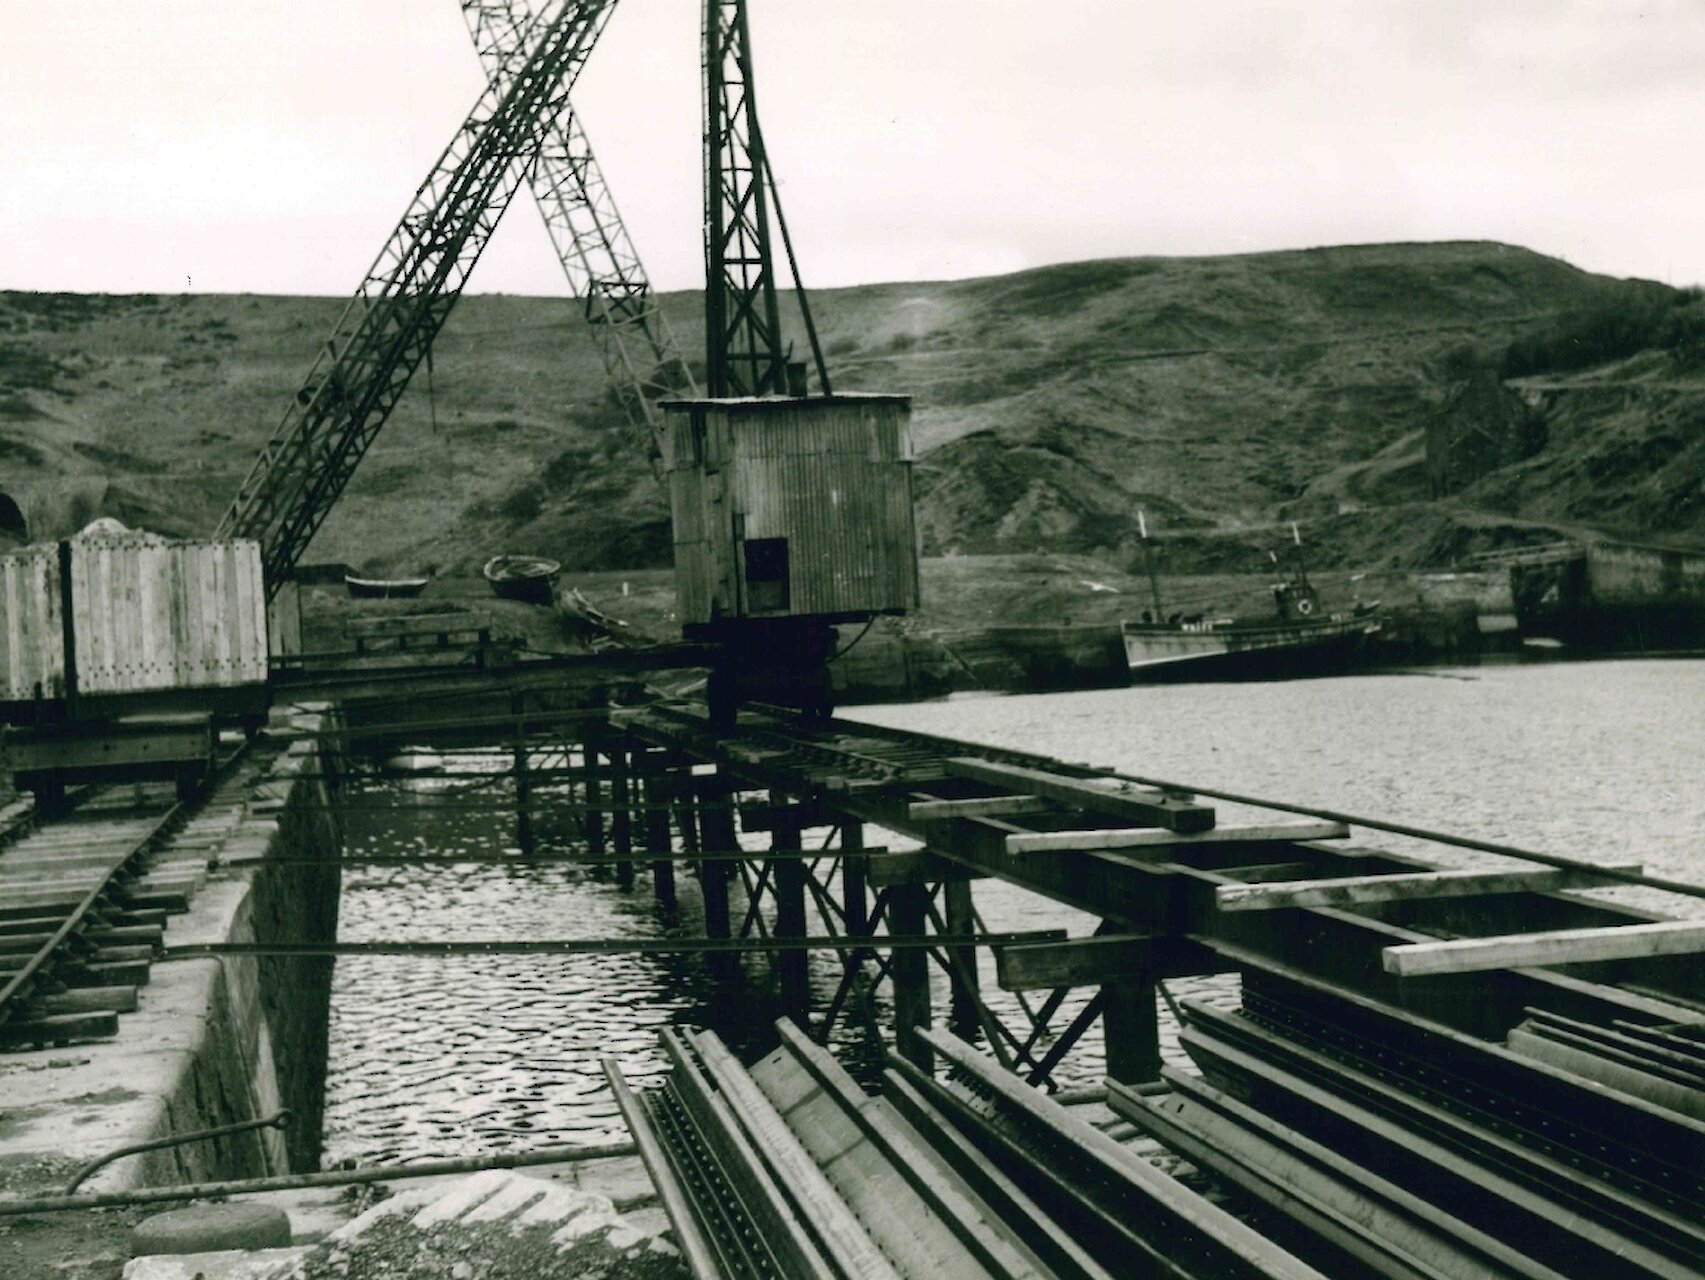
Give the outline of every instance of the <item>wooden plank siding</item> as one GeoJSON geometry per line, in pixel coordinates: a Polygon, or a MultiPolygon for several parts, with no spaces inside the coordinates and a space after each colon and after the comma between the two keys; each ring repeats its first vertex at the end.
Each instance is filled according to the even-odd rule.
{"type": "Polygon", "coordinates": [[[142,534],[122,537],[101,536],[71,539],[72,617],[79,694],[124,694],[178,689],[225,688],[265,683],[268,672],[267,605],[262,581],[259,544],[249,540],[218,542],[174,541],[142,534]]]}
{"type": "Polygon", "coordinates": [[[61,612],[61,589],[57,547],[50,544],[26,548],[0,557],[0,700],[10,702],[60,698],[66,692],[61,612]]]}
{"type": "Polygon", "coordinates": [[[671,502],[679,606],[684,624],[701,624],[728,617],[849,616],[911,610],[919,603],[917,537],[912,508],[910,409],[905,397],[840,396],[831,398],[686,401],[669,405],[664,456],[671,502]],[[754,600],[746,582],[743,543],[761,539],[786,539],[788,563],[788,598],[785,607],[765,607],[754,600]]]}

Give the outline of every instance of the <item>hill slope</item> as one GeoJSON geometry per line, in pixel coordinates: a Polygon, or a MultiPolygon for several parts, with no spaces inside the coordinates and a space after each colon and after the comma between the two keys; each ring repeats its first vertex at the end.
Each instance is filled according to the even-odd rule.
{"type": "MultiPolygon", "coordinates": [[[[1669,306],[1671,289],[1598,277],[1517,247],[1463,243],[1353,247],[1202,259],[1133,259],[1066,265],[984,280],[872,286],[813,295],[837,390],[906,391],[916,398],[918,513],[928,554],[1063,551],[1130,557],[1139,507],[1168,538],[1173,568],[1249,568],[1279,521],[1308,518],[1323,561],[1420,563],[1461,549],[1461,513],[1584,523],[1632,536],[1705,534],[1699,495],[1705,380],[1656,352],[1565,374],[1540,370],[1510,383],[1548,423],[1544,450],[1475,482],[1447,503],[1429,502],[1422,438],[1467,369],[1495,364],[1513,342],[1620,299],[1669,306]]],[[[576,569],[662,564],[668,559],[667,510],[640,451],[604,393],[602,370],[572,301],[477,295],[461,301],[436,346],[431,380],[422,371],[315,544],[311,557],[383,569],[467,570],[498,549],[550,553],[576,569]]],[[[341,300],[236,296],[158,297],[0,294],[0,491],[15,500],[33,536],[56,536],[100,513],[174,533],[210,530],[336,318],[341,300]]],[[[665,299],[686,350],[702,345],[696,294],[665,299]]]]}

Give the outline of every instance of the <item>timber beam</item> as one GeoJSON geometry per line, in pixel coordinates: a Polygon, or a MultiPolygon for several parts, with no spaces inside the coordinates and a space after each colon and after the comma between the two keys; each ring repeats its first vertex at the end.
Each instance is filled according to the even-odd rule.
{"type": "Polygon", "coordinates": [[[1183,834],[1208,830],[1215,825],[1215,809],[1155,789],[1109,780],[1088,779],[967,757],[953,757],[943,763],[947,774],[1042,797],[1109,817],[1157,826],[1183,834]]]}
{"type": "Polygon", "coordinates": [[[1415,942],[1384,948],[1383,962],[1386,972],[1402,977],[1475,973],[1493,969],[1527,968],[1705,953],[1705,920],[1672,920],[1646,923],[1440,941],[1415,942]]]}
{"type": "Polygon", "coordinates": [[[1006,851],[1010,854],[1140,849],[1160,851],[1169,854],[1185,846],[1233,844],[1281,841],[1306,841],[1347,838],[1349,829],[1340,822],[1307,822],[1218,827],[1188,835],[1165,828],[1096,829],[1014,833],[1007,837],[1006,851]]]}
{"type": "Polygon", "coordinates": [[[818,799],[804,799],[795,802],[755,801],[744,802],[739,805],[740,826],[744,832],[769,832],[839,826],[842,820],[840,813],[818,799]]]}
{"type": "Polygon", "coordinates": [[[911,801],[907,807],[907,817],[912,822],[935,821],[959,817],[988,816],[1002,817],[1031,815],[1048,811],[1054,807],[1046,798],[1034,795],[1012,794],[948,799],[931,797],[911,801]]]}
{"type": "Polygon", "coordinates": [[[986,878],[985,873],[927,850],[889,852],[874,849],[865,851],[867,858],[867,884],[876,888],[900,885],[947,883],[961,883],[986,878]]]}
{"type": "MultiPolygon", "coordinates": [[[[1259,884],[1227,885],[1216,889],[1216,905],[1220,911],[1253,911],[1292,907],[1351,907],[1385,902],[1523,892],[1546,892],[1602,886],[1611,882],[1589,871],[1543,868],[1490,871],[1464,870],[1346,877],[1259,884]]],[[[1636,872],[1642,870],[1639,862],[1607,863],[1608,870],[1636,872]]]]}
{"type": "Polygon", "coordinates": [[[994,949],[998,985],[1007,992],[1103,985],[1112,982],[1137,979],[1148,980],[1234,971],[1236,966],[1223,961],[1210,948],[1187,939],[1133,934],[1109,934],[1051,942],[1024,943],[994,949]]]}

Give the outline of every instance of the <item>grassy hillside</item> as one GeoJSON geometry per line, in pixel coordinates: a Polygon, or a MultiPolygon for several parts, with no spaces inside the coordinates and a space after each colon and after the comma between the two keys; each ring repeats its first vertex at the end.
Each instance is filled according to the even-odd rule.
{"type": "MultiPolygon", "coordinates": [[[[1661,319],[1678,300],[1665,286],[1608,280],[1516,247],[1467,243],[1355,247],[1202,259],[1133,259],[1067,265],[977,281],[872,286],[813,295],[837,389],[910,392],[916,399],[919,519],[929,554],[1076,553],[1130,568],[1139,507],[1165,539],[1168,571],[1256,570],[1287,519],[1305,519],[1319,564],[1405,566],[1439,562],[1522,521],[1588,525],[1638,537],[1705,535],[1699,480],[1705,473],[1705,372],[1636,334],[1601,350],[1571,336],[1585,316],[1642,309],[1661,319]],[[1544,420],[1544,449],[1441,502],[1429,501],[1423,443],[1426,425],[1472,368],[1497,368],[1544,420]]],[[[552,554],[576,570],[658,565],[668,560],[667,511],[641,451],[605,394],[601,365],[572,301],[478,295],[462,300],[436,345],[431,381],[421,371],[310,554],[382,570],[466,571],[499,549],[552,554]]],[[[57,536],[101,513],[169,532],[209,531],[334,323],[341,300],[234,296],[0,295],[0,491],[17,502],[33,536],[57,536]]],[[[689,353],[702,346],[696,294],[665,299],[677,335],[689,353]]]]}

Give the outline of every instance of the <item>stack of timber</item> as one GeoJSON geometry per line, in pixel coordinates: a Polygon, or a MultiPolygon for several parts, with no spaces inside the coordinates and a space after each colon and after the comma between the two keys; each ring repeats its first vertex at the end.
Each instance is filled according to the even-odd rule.
{"type": "Polygon", "coordinates": [[[758,1276],[887,1278],[1062,1277],[1103,1280],[1136,1274],[1194,1277],[1321,1280],[1321,1274],[1231,1215],[1004,1073],[956,1040],[931,1034],[931,1042],[959,1068],[964,1083],[946,1086],[897,1058],[878,1097],[866,1096],[825,1050],[784,1022],[781,1047],[745,1071],[712,1033],[663,1034],[674,1067],[666,1087],[636,1096],[611,1062],[605,1066],[693,1273],[697,1278],[758,1276]]]}
{"type": "Polygon", "coordinates": [[[1697,1277],[1705,1266],[1705,1128],[1686,1116],[1521,1054],[1306,985],[1259,984],[1239,1015],[1190,1004],[1183,1043],[1203,1075],[1165,1069],[1169,1092],[1144,1094],[1110,1083],[1112,1109],[1256,1205],[1271,1233],[1332,1274],[1402,1277],[1697,1277]]]}

